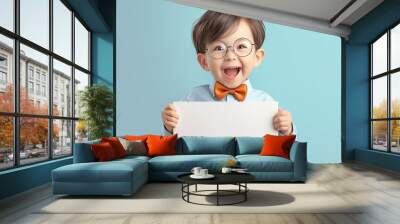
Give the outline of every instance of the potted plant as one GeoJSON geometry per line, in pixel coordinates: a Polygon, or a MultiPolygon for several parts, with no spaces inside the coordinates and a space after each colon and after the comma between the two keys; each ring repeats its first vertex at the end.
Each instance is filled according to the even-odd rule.
{"type": "Polygon", "coordinates": [[[110,136],[110,129],[112,126],[113,104],[113,94],[111,90],[106,86],[101,84],[96,84],[86,87],[80,94],[80,98],[79,105],[82,109],[82,117],[83,122],[79,122],[80,126],[85,125],[87,128],[88,136],[89,140],[97,139],[102,137],[106,137],[110,136]]]}

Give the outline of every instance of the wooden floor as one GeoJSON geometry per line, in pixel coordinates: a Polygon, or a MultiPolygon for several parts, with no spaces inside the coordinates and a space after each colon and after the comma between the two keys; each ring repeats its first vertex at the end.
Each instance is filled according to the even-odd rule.
{"type": "Polygon", "coordinates": [[[311,165],[308,174],[308,183],[316,183],[324,187],[347,201],[361,201],[367,204],[361,213],[353,214],[235,214],[115,214],[34,214],[35,209],[55,199],[48,184],[0,202],[0,223],[26,223],[30,224],[71,223],[98,224],[96,223],[115,224],[155,224],[159,223],[166,224],[192,223],[205,224],[209,223],[214,224],[227,223],[231,224],[244,223],[248,224],[271,223],[302,223],[306,224],[321,223],[363,223],[396,224],[400,223],[400,174],[391,172],[361,164],[353,163],[326,165],[311,165]]]}

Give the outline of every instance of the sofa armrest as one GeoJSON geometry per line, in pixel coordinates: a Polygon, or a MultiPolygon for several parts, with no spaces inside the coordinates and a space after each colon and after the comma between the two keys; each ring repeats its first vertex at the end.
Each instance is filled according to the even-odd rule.
{"type": "Polygon", "coordinates": [[[79,143],[75,143],[74,147],[73,158],[73,163],[78,163],[95,162],[96,160],[91,150],[91,145],[94,144],[100,143],[100,141],[98,140],[93,140],[95,141],[91,141],[79,143]]]}
{"type": "Polygon", "coordinates": [[[290,159],[293,163],[294,169],[294,180],[297,181],[304,181],[306,180],[307,166],[307,143],[305,142],[297,142],[297,141],[293,143],[293,144],[290,151],[290,159]]]}

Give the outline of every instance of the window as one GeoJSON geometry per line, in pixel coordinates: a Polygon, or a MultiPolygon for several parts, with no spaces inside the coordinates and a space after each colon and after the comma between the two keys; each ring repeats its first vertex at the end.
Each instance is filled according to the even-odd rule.
{"type": "MultiPolygon", "coordinates": [[[[9,113],[14,111],[14,84],[12,81],[13,71],[13,66],[7,64],[12,61],[14,48],[14,43],[12,39],[0,33],[0,57],[3,58],[0,67],[0,71],[3,75],[3,79],[7,82],[5,84],[3,80],[3,82],[0,86],[0,112],[9,112],[9,113]],[[9,59],[8,63],[6,63],[5,59],[9,59]],[[4,78],[7,77],[7,79],[4,78]]],[[[2,19],[2,13],[0,13],[0,22],[2,19]]],[[[1,168],[1,160],[0,162],[0,170],[1,168]]],[[[2,147],[0,142],[0,148],[2,147]]],[[[6,145],[11,145],[10,143],[6,145]]],[[[0,138],[1,140],[1,135],[0,138]]]]}
{"type": "Polygon", "coordinates": [[[28,92],[29,94],[33,94],[34,92],[34,85],[32,81],[29,81],[28,84],[28,92]]]}
{"type": "Polygon", "coordinates": [[[75,19],[75,41],[76,39],[75,46],[75,60],[77,64],[86,69],[90,68],[89,67],[89,33],[80,21],[76,18],[75,19]]]}
{"type": "Polygon", "coordinates": [[[7,56],[3,54],[0,53],[0,85],[0,91],[4,92],[5,90],[6,92],[7,78],[7,56]]]}
{"type": "Polygon", "coordinates": [[[14,15],[14,0],[1,0],[0,20],[0,26],[11,31],[15,30],[14,29],[13,19],[14,15]]]}
{"type": "Polygon", "coordinates": [[[57,0],[0,0],[0,26],[5,29],[0,29],[0,166],[0,170],[9,169],[71,155],[73,151],[73,145],[78,135],[79,139],[87,139],[86,126],[79,119],[79,113],[74,113],[76,102],[80,97],[74,95],[79,91],[74,87],[88,86],[91,74],[90,67],[90,32],[85,24],[77,16],[67,1],[57,0]],[[15,88],[14,76],[19,80],[19,87],[15,88]],[[5,83],[6,87],[2,88],[1,83],[5,83]],[[19,57],[19,62],[13,59],[19,57]],[[14,21],[20,22],[14,25],[14,21]],[[19,111],[14,111],[15,107],[19,111]],[[14,133],[14,129],[19,131],[14,133]]]}
{"type": "Polygon", "coordinates": [[[371,127],[371,142],[370,144],[372,149],[394,153],[400,153],[400,23],[398,25],[388,30],[370,45],[371,57],[371,73],[370,77],[371,87],[371,113],[370,117],[371,127]]]}
{"type": "Polygon", "coordinates": [[[36,72],[36,80],[39,81],[40,81],[40,70],[37,69],[36,72]]]}
{"type": "Polygon", "coordinates": [[[42,84],[42,96],[46,97],[46,86],[43,86],[42,84]]]}
{"type": "Polygon", "coordinates": [[[7,82],[7,74],[5,72],[1,71],[0,72],[0,84],[5,85],[7,82]]]}
{"type": "Polygon", "coordinates": [[[3,68],[7,67],[7,59],[5,55],[0,55],[0,67],[5,67],[3,68]]]}
{"type": "Polygon", "coordinates": [[[36,95],[40,95],[40,84],[36,84],[36,95]]]}
{"type": "Polygon", "coordinates": [[[49,13],[45,13],[49,11],[49,0],[34,0],[36,1],[28,0],[20,0],[20,32],[22,36],[43,47],[47,49],[49,48],[49,13]]]}
{"type": "Polygon", "coordinates": [[[32,66],[29,66],[29,72],[28,70],[29,78],[29,79],[33,80],[34,79],[34,75],[33,68],[32,66]]]}

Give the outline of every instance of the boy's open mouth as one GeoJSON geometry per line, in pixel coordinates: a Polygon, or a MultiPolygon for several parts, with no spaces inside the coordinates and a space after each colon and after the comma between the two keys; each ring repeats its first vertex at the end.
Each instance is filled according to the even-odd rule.
{"type": "Polygon", "coordinates": [[[224,73],[227,77],[232,79],[236,77],[239,73],[241,71],[241,67],[228,67],[223,69],[224,73]]]}

